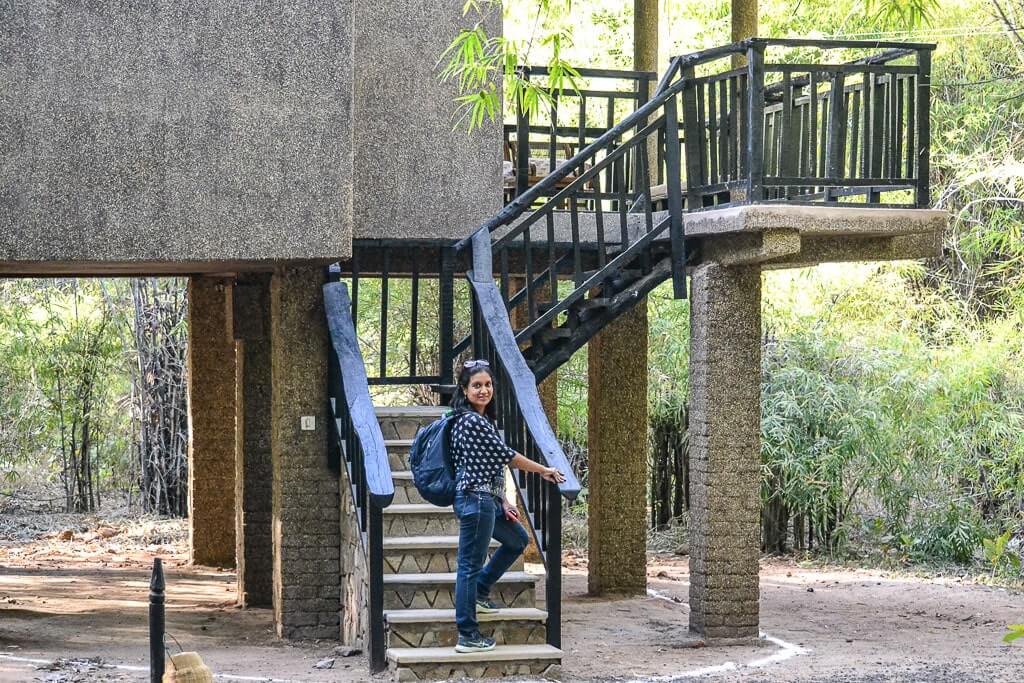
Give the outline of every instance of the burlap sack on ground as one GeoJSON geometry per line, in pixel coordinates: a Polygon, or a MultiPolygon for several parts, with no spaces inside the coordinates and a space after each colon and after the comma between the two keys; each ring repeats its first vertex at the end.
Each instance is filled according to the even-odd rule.
{"type": "Polygon", "coordinates": [[[197,652],[183,652],[170,656],[166,664],[163,683],[213,683],[213,675],[211,671],[203,662],[197,652]]]}

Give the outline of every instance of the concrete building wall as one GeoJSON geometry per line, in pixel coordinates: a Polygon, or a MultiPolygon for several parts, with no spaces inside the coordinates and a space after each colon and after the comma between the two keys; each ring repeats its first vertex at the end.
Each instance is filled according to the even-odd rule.
{"type": "Polygon", "coordinates": [[[351,248],[351,182],[352,0],[225,0],[213,3],[196,0],[155,0],[143,3],[56,1],[0,3],[0,272],[54,272],[55,262],[77,262],[81,273],[117,262],[189,262],[196,271],[209,261],[325,259],[346,256],[351,248]]]}
{"type": "MultiPolygon", "coordinates": [[[[436,0],[432,2],[364,2],[355,4],[356,35],[354,80],[355,162],[354,226],[356,238],[372,239],[463,238],[502,207],[502,122],[488,123],[470,135],[463,124],[453,131],[457,92],[451,84],[440,84],[438,60],[462,26],[470,26],[476,15],[463,16],[464,0],[436,0]]],[[[485,24],[490,35],[501,35],[500,5],[489,16],[485,24]]]]}

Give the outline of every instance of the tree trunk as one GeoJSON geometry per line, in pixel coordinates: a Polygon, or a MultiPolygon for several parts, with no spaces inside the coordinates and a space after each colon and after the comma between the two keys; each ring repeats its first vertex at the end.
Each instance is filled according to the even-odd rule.
{"type": "MultiPolygon", "coordinates": [[[[731,0],[731,36],[732,42],[738,42],[750,38],[757,37],[758,31],[758,0],[731,0]]],[[[746,56],[734,55],[732,61],[734,67],[739,67],[746,64],[746,56]]]]}

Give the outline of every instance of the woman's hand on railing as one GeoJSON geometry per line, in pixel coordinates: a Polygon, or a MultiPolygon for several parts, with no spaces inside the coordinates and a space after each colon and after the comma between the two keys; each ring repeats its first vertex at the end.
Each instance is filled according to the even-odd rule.
{"type": "Polygon", "coordinates": [[[552,467],[546,467],[540,476],[546,481],[557,484],[564,483],[566,479],[565,475],[557,469],[552,467]]]}
{"type": "Polygon", "coordinates": [[[553,467],[548,467],[540,463],[530,459],[517,452],[509,464],[511,467],[525,471],[539,474],[544,479],[552,483],[560,484],[566,481],[565,475],[559,470],[553,467]]]}

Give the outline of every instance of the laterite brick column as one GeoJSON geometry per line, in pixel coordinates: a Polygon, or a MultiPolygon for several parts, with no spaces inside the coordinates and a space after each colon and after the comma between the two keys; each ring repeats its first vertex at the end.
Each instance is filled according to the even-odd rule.
{"type": "Polygon", "coordinates": [[[236,280],[233,297],[234,335],[236,342],[236,435],[235,478],[237,579],[239,604],[244,607],[268,607],[272,605],[273,574],[271,520],[272,510],[271,413],[270,274],[251,274],[236,280]]]}
{"type": "Polygon", "coordinates": [[[727,268],[713,263],[697,267],[692,279],[690,373],[690,465],[691,469],[690,576],[690,629],[710,639],[744,641],[758,636],[759,602],[758,569],[760,530],[759,526],[761,334],[760,294],[762,277],[758,267],[727,268]]]}
{"type": "Polygon", "coordinates": [[[647,369],[648,325],[646,297],[590,340],[588,350],[589,368],[588,431],[589,477],[588,529],[589,563],[588,587],[591,594],[644,594],[646,590],[647,482],[647,442],[648,420],[647,402],[648,374],[647,369]]]}
{"type": "Polygon", "coordinates": [[[190,338],[188,353],[189,411],[188,495],[189,503],[189,539],[190,561],[195,564],[228,567],[235,566],[235,482],[235,353],[231,327],[231,304],[232,280],[223,278],[194,277],[189,280],[189,310],[188,319],[190,338]]]}
{"type": "Polygon", "coordinates": [[[291,639],[338,639],[340,634],[340,563],[339,494],[338,477],[328,469],[328,431],[327,386],[328,340],[322,290],[325,277],[323,266],[281,268],[274,273],[271,289],[272,420],[273,592],[276,629],[279,636],[291,639]],[[302,431],[300,417],[314,416],[316,430],[302,431]]]}

